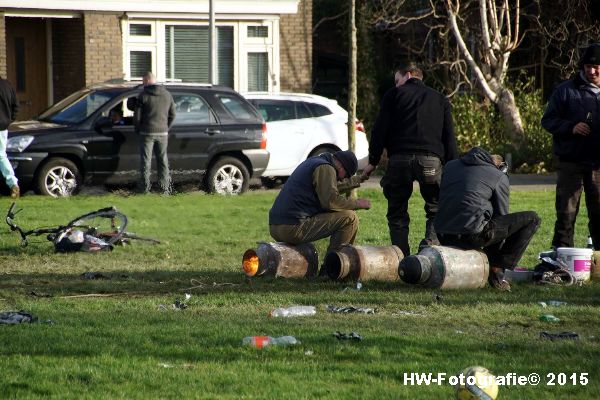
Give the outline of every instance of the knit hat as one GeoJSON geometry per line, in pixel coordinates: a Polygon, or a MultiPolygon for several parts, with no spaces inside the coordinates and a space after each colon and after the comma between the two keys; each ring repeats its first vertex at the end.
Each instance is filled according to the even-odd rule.
{"type": "Polygon", "coordinates": [[[338,151],[332,155],[341,163],[345,170],[348,176],[353,176],[356,172],[358,168],[358,162],[356,157],[354,153],[350,151],[338,151]]]}
{"type": "Polygon", "coordinates": [[[583,68],[584,64],[600,65],[600,42],[595,42],[588,46],[580,60],[579,65],[580,68],[583,68]]]}

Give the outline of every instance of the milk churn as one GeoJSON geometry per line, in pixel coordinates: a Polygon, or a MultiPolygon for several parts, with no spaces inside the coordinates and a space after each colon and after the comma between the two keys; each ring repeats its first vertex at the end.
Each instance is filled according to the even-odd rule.
{"type": "Polygon", "coordinates": [[[318,269],[318,255],[316,249],[312,243],[306,243],[295,245],[279,242],[270,243],[260,242],[257,249],[248,249],[243,256],[242,267],[247,276],[256,276],[269,275],[279,277],[292,278],[315,277],[318,269]]]}
{"type": "Polygon", "coordinates": [[[483,252],[476,250],[464,250],[453,247],[439,246],[428,246],[416,255],[408,256],[401,261],[397,273],[404,282],[412,284],[420,284],[428,287],[446,289],[473,288],[480,288],[486,285],[489,273],[489,265],[487,257],[483,252]]]}
{"type": "Polygon", "coordinates": [[[397,246],[364,246],[344,245],[339,250],[329,252],[326,256],[324,263],[324,267],[328,276],[332,279],[351,279],[365,281],[369,280],[384,281],[398,281],[399,279],[397,271],[398,265],[403,258],[403,253],[397,246]]]}

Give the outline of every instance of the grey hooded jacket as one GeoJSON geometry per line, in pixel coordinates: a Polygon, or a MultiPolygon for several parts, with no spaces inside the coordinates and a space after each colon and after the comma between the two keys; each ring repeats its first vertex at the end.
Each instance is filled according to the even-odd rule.
{"type": "Polygon", "coordinates": [[[166,135],[175,119],[175,105],[172,97],[168,90],[159,85],[147,85],[138,97],[136,104],[135,119],[134,118],[136,132],[144,135],[166,135]]]}
{"type": "Polygon", "coordinates": [[[437,234],[479,234],[494,215],[507,215],[509,210],[509,177],[497,168],[488,152],[476,146],[462,157],[447,163],[444,167],[440,191],[439,208],[433,223],[437,234]]]}

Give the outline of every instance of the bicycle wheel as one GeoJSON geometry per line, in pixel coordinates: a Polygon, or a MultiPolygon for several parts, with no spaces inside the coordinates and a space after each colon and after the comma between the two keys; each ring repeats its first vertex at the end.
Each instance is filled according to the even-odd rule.
{"type": "Polygon", "coordinates": [[[114,244],[121,239],[126,228],[128,221],[126,216],[113,207],[107,207],[81,216],[71,221],[66,227],[80,229],[85,233],[103,240],[110,244],[114,244]]]}

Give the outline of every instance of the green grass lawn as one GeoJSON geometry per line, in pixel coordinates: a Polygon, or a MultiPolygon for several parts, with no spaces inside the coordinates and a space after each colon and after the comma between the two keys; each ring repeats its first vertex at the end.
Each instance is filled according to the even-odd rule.
{"type": "MultiPolygon", "coordinates": [[[[29,195],[19,200],[18,223],[27,228],[62,224],[83,213],[113,204],[129,216],[131,232],[160,238],[165,243],[154,246],[139,242],[107,253],[54,254],[52,244],[43,237],[32,239],[28,248],[20,247],[17,235],[0,226],[0,310],[27,310],[46,323],[0,326],[0,398],[110,398],[339,399],[453,399],[453,389],[447,382],[451,375],[470,365],[483,365],[497,375],[539,373],[540,385],[500,386],[499,399],[600,399],[600,300],[597,281],[580,287],[551,287],[515,284],[510,294],[486,289],[443,292],[439,301],[432,290],[395,283],[365,283],[360,291],[350,282],[261,278],[246,281],[241,268],[242,253],[260,241],[269,241],[267,216],[276,192],[252,192],[239,197],[222,197],[191,193],[167,197],[153,195],[125,197],[110,195],[55,199],[29,195]],[[242,337],[253,335],[294,335],[301,345],[260,349],[242,346],[242,337]],[[267,317],[275,306],[313,305],[318,308],[315,316],[285,319],[267,317]],[[405,382],[405,373],[446,373],[446,382],[427,386],[405,382]],[[377,308],[375,315],[333,314],[324,310],[327,304],[377,308]],[[540,341],[540,331],[575,331],[581,336],[579,341],[540,341]],[[365,339],[361,342],[337,341],[332,332],[357,332],[365,339]],[[161,309],[187,294],[192,294],[186,310],[161,309]],[[542,308],[538,301],[566,300],[567,306],[542,308]],[[81,273],[100,272],[111,279],[84,280],[81,273]],[[548,312],[561,319],[558,323],[541,322],[539,316],[548,312]],[[588,385],[582,385],[582,374],[587,373],[588,385]],[[552,386],[549,373],[557,375],[552,386]]],[[[549,248],[554,221],[554,191],[513,192],[510,211],[537,210],[543,222],[520,265],[533,268],[539,252],[549,248]]],[[[385,200],[379,190],[364,190],[359,195],[371,198],[373,209],[359,212],[361,223],[356,244],[389,245],[385,200]]],[[[423,202],[416,193],[411,201],[411,245],[415,249],[424,231],[423,202]]],[[[584,205],[577,226],[576,245],[586,246],[587,220],[584,205]]],[[[327,242],[316,243],[321,261],[327,242]]],[[[10,199],[1,198],[0,210],[8,209],[10,199]]]]}

